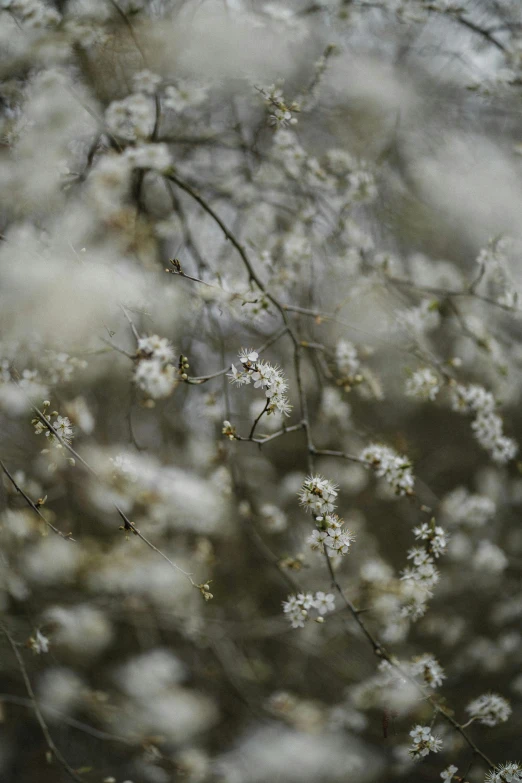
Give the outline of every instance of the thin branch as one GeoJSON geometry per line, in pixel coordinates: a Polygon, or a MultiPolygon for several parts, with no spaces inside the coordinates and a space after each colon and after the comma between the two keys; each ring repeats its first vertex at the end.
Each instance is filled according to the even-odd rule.
{"type": "Polygon", "coordinates": [[[282,436],[289,433],[301,430],[305,425],[303,421],[297,424],[289,427],[284,427],[280,430],[272,434],[265,437],[254,438],[252,437],[245,438],[237,435],[233,438],[239,441],[256,443],[261,446],[282,436]]]}
{"type": "Polygon", "coordinates": [[[256,272],[245,248],[208,203],[193,187],[173,173],[163,175],[169,180],[175,183],[176,185],[187,193],[210,215],[220,228],[224,235],[231,243],[235,248],[239,254],[248,273],[250,281],[253,281],[280,312],[284,322],[295,344],[296,339],[288,323],[287,315],[284,308],[274,296],[267,289],[265,285],[259,277],[256,272]]]}
{"type": "Polygon", "coordinates": [[[463,738],[476,755],[481,757],[491,768],[495,769],[495,764],[477,746],[467,733],[464,728],[453,716],[448,708],[440,705],[433,696],[426,694],[417,681],[408,674],[377,640],[369,630],[356,609],[347,597],[336,579],[328,553],[325,547],[325,553],[329,572],[332,580],[332,584],[340,595],[346,607],[371,645],[375,655],[380,659],[388,662],[404,677],[414,684],[422,695],[439,714],[450,723],[453,727],[463,738]]]}
{"type": "Polygon", "coordinates": [[[267,410],[269,406],[270,402],[270,398],[267,398],[266,403],[263,409],[257,417],[254,422],[252,426],[251,430],[249,434],[248,440],[252,440],[256,429],[257,425],[264,414],[267,410]]]}
{"type": "MultiPolygon", "coordinates": [[[[200,587],[193,580],[190,574],[176,564],[139,531],[139,529],[129,519],[117,503],[113,502],[113,506],[124,522],[124,529],[130,531],[143,541],[150,549],[160,555],[171,567],[184,575],[194,587],[200,587]]],[[[90,474],[99,481],[102,481],[97,473],[72,447],[60,434],[37,407],[33,405],[32,407],[39,419],[56,438],[61,444],[65,448],[70,452],[75,459],[79,461],[90,474]]]]}
{"type": "Polygon", "coordinates": [[[345,452],[338,451],[326,449],[317,449],[314,447],[312,447],[312,453],[317,456],[326,456],[337,457],[368,466],[368,464],[365,460],[355,456],[349,454],[345,452]]]}
{"type": "MultiPolygon", "coordinates": [[[[112,734],[96,728],[69,716],[52,706],[44,703],[40,703],[45,710],[52,713],[58,717],[63,723],[101,740],[121,743],[133,747],[140,743],[134,742],[127,738],[112,734]]],[[[34,705],[31,699],[26,698],[4,693],[0,693],[0,703],[10,703],[16,705],[34,709],[34,705]]]]}
{"type": "Polygon", "coordinates": [[[71,778],[79,783],[82,783],[83,779],[69,764],[56,746],[50,732],[34,693],[23,658],[16,643],[4,624],[0,619],[0,630],[4,633],[15,656],[24,681],[25,687],[46,743],[50,752],[71,778]]]}
{"type": "Polygon", "coordinates": [[[33,510],[53,532],[62,538],[73,542],[76,540],[72,537],[72,533],[65,534],[53,525],[42,513],[39,507],[24,491],[18,484],[1,459],[0,460],[0,467],[11,482],[18,493],[23,497],[26,502],[33,510]]]}

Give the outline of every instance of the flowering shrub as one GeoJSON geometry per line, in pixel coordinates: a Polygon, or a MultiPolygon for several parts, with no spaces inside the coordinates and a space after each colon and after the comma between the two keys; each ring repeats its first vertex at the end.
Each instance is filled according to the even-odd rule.
{"type": "Polygon", "coordinates": [[[1,780],[142,783],[322,783],[437,780],[476,783],[521,782],[520,727],[522,714],[521,464],[520,217],[522,198],[518,105],[522,83],[522,16],[516,0],[352,0],[199,3],[193,0],[4,0],[0,6],[0,489],[1,780]]]}

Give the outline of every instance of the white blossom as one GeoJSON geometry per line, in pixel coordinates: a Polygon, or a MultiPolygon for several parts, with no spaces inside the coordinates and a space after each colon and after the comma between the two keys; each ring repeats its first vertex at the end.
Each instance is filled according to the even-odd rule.
{"type": "Polygon", "coordinates": [[[468,525],[472,527],[480,527],[484,525],[493,518],[496,510],[496,505],[494,501],[485,496],[471,493],[464,487],[457,487],[445,496],[443,499],[441,508],[445,516],[453,522],[462,525],[468,525]]]}
{"type": "Polygon", "coordinates": [[[138,338],[138,356],[153,359],[161,363],[173,362],[175,354],[173,346],[167,338],[161,338],[157,334],[138,338]]]}
{"type": "Polygon", "coordinates": [[[155,121],[155,112],[153,99],[141,93],[135,93],[121,100],[112,102],[107,109],[105,115],[105,120],[109,130],[121,139],[130,140],[143,139],[149,137],[152,133],[155,121]]]}
{"type": "Polygon", "coordinates": [[[407,458],[399,455],[390,448],[379,444],[371,444],[364,449],[360,455],[360,459],[372,467],[378,477],[383,477],[398,495],[409,495],[413,494],[414,479],[411,464],[407,458]]]}
{"type": "Polygon", "coordinates": [[[28,644],[35,654],[44,654],[48,652],[50,643],[49,639],[38,630],[37,630],[35,635],[29,639],[28,644]]]}
{"type": "Polygon", "coordinates": [[[162,80],[160,76],[151,72],[150,70],[145,69],[133,75],[133,82],[135,91],[139,93],[151,94],[155,93],[162,80]]]}
{"type": "Polygon", "coordinates": [[[360,362],[356,347],[351,343],[345,340],[338,340],[336,347],[336,361],[338,369],[342,377],[350,378],[356,375],[360,368],[360,362]]]}
{"type": "Polygon", "coordinates": [[[437,303],[429,300],[423,300],[419,306],[411,308],[405,310],[397,311],[396,318],[399,327],[419,336],[434,331],[440,324],[440,314],[438,308],[437,303]]]}
{"type": "Polygon", "coordinates": [[[331,554],[343,555],[347,553],[354,538],[352,534],[343,527],[344,521],[335,514],[330,513],[323,516],[316,516],[316,522],[318,529],[314,530],[308,540],[311,548],[324,552],[324,547],[328,547],[331,554]]]}
{"type": "Polygon", "coordinates": [[[466,708],[471,718],[476,720],[485,725],[492,727],[507,721],[511,714],[511,708],[506,699],[499,695],[494,693],[487,693],[470,702],[466,708]]]}
{"type": "Polygon", "coordinates": [[[181,113],[188,109],[197,107],[201,105],[207,100],[208,92],[207,88],[201,85],[185,80],[180,80],[174,85],[170,85],[165,88],[164,95],[165,93],[164,103],[165,107],[172,110],[177,113],[181,113]]]}
{"type": "Polygon", "coordinates": [[[335,598],[333,594],[317,591],[315,595],[310,592],[289,596],[287,600],[283,602],[283,612],[287,615],[291,625],[294,628],[302,628],[310,617],[310,610],[316,610],[318,614],[318,620],[322,621],[324,615],[335,610],[335,598]]]}
{"type": "Polygon", "coordinates": [[[300,504],[308,511],[317,516],[333,512],[335,508],[335,499],[338,494],[338,486],[321,476],[308,476],[303,483],[299,496],[300,504]]]}
{"type": "Polygon", "coordinates": [[[289,417],[292,407],[287,397],[288,383],[281,369],[267,362],[259,361],[258,353],[252,349],[242,349],[239,354],[239,359],[243,368],[241,372],[231,365],[231,370],[227,375],[232,382],[239,386],[253,382],[254,388],[259,388],[263,390],[267,399],[266,404],[267,415],[278,412],[289,417]]]}
{"type": "Polygon", "coordinates": [[[407,380],[405,391],[408,396],[416,397],[420,399],[434,401],[440,389],[440,383],[436,374],[428,368],[424,368],[414,372],[407,380]]]}
{"type": "Polygon", "coordinates": [[[177,372],[173,365],[163,363],[154,359],[148,359],[139,361],[134,372],[134,380],[136,384],[146,395],[152,399],[159,399],[167,397],[171,394],[178,382],[177,372]]]}
{"type": "Polygon", "coordinates": [[[445,783],[449,783],[453,779],[459,768],[453,765],[451,765],[441,772],[440,776],[445,783]]]}
{"type": "Polygon", "coordinates": [[[425,654],[414,659],[410,666],[411,674],[422,677],[423,683],[429,687],[434,689],[440,686],[446,677],[442,668],[436,659],[431,654],[425,654]]]}
{"type": "Polygon", "coordinates": [[[420,758],[426,756],[431,752],[436,753],[440,751],[442,747],[442,740],[433,735],[430,728],[427,726],[417,725],[410,733],[411,739],[411,746],[409,750],[410,755],[414,758],[420,758]]]}
{"type": "Polygon", "coordinates": [[[498,765],[494,770],[490,770],[486,775],[486,783],[522,783],[522,765],[516,762],[507,762],[504,764],[498,765]]]}

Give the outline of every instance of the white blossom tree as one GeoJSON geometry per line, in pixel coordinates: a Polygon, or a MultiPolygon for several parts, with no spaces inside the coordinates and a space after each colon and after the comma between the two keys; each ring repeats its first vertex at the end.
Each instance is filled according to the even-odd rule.
{"type": "Polygon", "coordinates": [[[522,781],[519,728],[522,717],[521,464],[517,462],[521,432],[521,167],[522,7],[514,0],[303,0],[198,2],[191,0],[3,0],[0,10],[0,371],[1,716],[0,773],[5,781],[256,783],[272,779],[288,783],[456,781],[460,783],[522,781]]]}

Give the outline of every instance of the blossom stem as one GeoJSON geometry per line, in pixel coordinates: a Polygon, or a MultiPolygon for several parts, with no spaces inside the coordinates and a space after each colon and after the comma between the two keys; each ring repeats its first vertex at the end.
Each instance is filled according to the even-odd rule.
{"type": "Polygon", "coordinates": [[[26,502],[52,531],[63,539],[75,542],[75,539],[72,538],[72,534],[65,534],[57,528],[48,520],[45,517],[40,510],[38,506],[24,491],[18,484],[1,459],[0,460],[0,466],[19,494],[23,497],[26,502]]]}
{"type": "Polygon", "coordinates": [[[69,764],[55,744],[36,698],[23,658],[16,643],[4,623],[0,619],[0,629],[6,637],[11,648],[17,660],[19,668],[23,678],[25,687],[49,751],[72,779],[80,783],[84,780],[69,764]]]}

